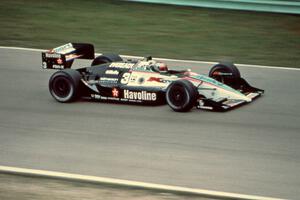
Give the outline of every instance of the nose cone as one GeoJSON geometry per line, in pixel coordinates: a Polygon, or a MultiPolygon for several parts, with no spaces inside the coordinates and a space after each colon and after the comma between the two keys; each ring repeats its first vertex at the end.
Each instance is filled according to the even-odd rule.
{"type": "Polygon", "coordinates": [[[229,91],[231,92],[227,93],[228,97],[226,98],[230,99],[243,100],[241,101],[251,102],[252,100],[251,98],[236,90],[234,91],[229,91]]]}
{"type": "Polygon", "coordinates": [[[252,99],[244,95],[244,100],[247,102],[251,102],[252,100],[252,99]]]}

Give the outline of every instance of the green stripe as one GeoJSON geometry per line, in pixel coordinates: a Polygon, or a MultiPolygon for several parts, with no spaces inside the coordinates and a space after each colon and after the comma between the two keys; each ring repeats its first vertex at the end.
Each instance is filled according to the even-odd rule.
{"type": "Polygon", "coordinates": [[[229,9],[242,10],[254,11],[273,12],[281,13],[300,14],[300,1],[298,0],[291,1],[275,0],[128,0],[130,1],[150,3],[169,4],[175,5],[190,6],[200,7],[215,8],[229,9]]]}
{"type": "Polygon", "coordinates": [[[227,85],[224,84],[204,75],[194,75],[196,76],[191,76],[192,78],[206,82],[216,86],[225,90],[230,91],[239,95],[243,95],[243,94],[239,92],[239,91],[232,88],[227,85]]]}

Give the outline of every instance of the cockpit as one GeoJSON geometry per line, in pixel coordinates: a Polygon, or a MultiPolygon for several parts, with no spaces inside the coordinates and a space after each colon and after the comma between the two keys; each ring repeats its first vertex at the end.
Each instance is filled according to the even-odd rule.
{"type": "Polygon", "coordinates": [[[152,59],[151,57],[146,57],[143,59],[138,61],[133,68],[137,70],[149,71],[161,73],[167,73],[168,71],[168,69],[167,64],[153,60],[152,59]]]}

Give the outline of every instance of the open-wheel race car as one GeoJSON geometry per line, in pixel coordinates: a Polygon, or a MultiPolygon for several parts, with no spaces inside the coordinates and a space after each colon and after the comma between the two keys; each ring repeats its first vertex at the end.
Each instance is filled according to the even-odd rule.
{"type": "Polygon", "coordinates": [[[192,72],[189,70],[175,70],[169,69],[165,63],[159,62],[154,60],[150,57],[146,57],[142,59],[124,59],[115,54],[105,54],[95,57],[94,48],[92,44],[78,43],[70,43],[42,53],[42,67],[46,69],[60,69],[50,77],[49,84],[49,90],[54,99],[62,103],[74,101],[79,98],[84,98],[97,99],[105,101],[131,102],[145,104],[160,104],[167,103],[174,111],[183,112],[191,110],[194,107],[201,109],[206,109],[220,111],[227,110],[243,104],[251,102],[254,98],[261,96],[265,91],[251,86],[241,76],[239,71],[235,65],[231,63],[221,63],[217,64],[210,69],[208,76],[192,72]],[[92,59],[91,66],[75,69],[71,69],[74,59],[92,59]]]}

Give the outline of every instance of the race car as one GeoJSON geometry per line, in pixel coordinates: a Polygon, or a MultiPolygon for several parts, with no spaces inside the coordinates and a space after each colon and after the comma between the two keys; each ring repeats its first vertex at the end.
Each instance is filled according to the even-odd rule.
{"type": "Polygon", "coordinates": [[[242,78],[239,71],[235,65],[231,63],[218,63],[210,69],[208,76],[196,73],[188,69],[184,70],[175,70],[169,69],[165,63],[154,60],[149,56],[142,59],[124,59],[115,54],[105,54],[95,57],[94,48],[93,44],[79,43],[69,43],[42,53],[42,67],[45,69],[60,69],[50,77],[49,84],[49,90],[54,99],[63,103],[75,101],[80,98],[96,99],[102,101],[112,101],[143,104],[163,104],[167,103],[173,111],[182,112],[190,111],[194,107],[201,109],[205,109],[219,111],[224,111],[252,101],[263,94],[264,90],[253,87],[242,78]],[[91,66],[75,69],[71,69],[74,59],[92,59],[91,66]]]}

